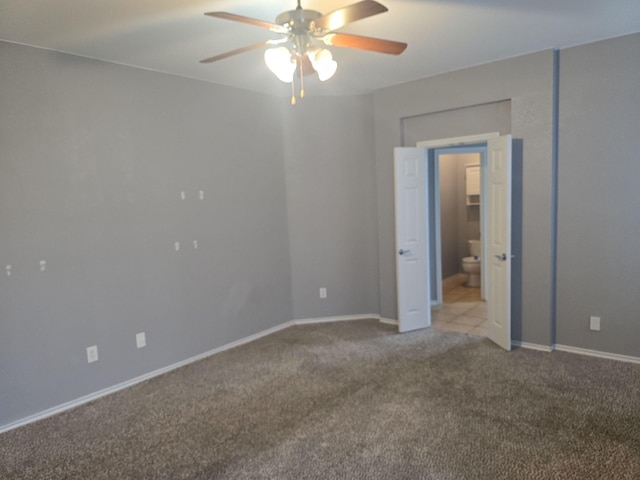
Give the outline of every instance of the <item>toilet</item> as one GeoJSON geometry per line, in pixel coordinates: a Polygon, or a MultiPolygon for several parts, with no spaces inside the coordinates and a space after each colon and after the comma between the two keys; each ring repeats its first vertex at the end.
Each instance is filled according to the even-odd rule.
{"type": "Polygon", "coordinates": [[[467,287],[480,287],[480,269],[481,261],[480,257],[481,253],[481,244],[479,240],[468,240],[470,256],[462,258],[462,267],[464,272],[468,274],[468,278],[467,287]]]}

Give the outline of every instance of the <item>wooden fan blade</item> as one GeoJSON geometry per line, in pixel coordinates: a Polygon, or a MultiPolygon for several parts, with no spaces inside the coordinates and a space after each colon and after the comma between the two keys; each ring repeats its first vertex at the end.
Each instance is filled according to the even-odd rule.
{"type": "Polygon", "coordinates": [[[398,42],[370,37],[360,36],[350,34],[336,33],[330,33],[321,38],[326,45],[358,49],[394,55],[400,55],[407,47],[407,43],[398,42]]]}
{"type": "Polygon", "coordinates": [[[200,61],[200,63],[210,63],[233,56],[239,54],[260,48],[270,44],[268,41],[255,44],[237,49],[205,59],[200,61]]]}
{"type": "Polygon", "coordinates": [[[226,12],[208,12],[204,14],[207,16],[219,18],[248,24],[268,29],[275,32],[282,33],[287,33],[287,29],[281,25],[248,17],[234,14],[226,12]]]}
{"type": "Polygon", "coordinates": [[[385,6],[373,0],[364,0],[339,9],[324,15],[319,18],[314,20],[315,27],[325,30],[332,31],[340,28],[355,21],[388,11],[385,6]]]}

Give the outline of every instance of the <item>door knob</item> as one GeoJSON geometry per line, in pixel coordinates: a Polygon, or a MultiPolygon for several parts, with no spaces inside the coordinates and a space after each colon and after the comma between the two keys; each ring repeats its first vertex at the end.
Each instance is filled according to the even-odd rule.
{"type": "Polygon", "coordinates": [[[411,253],[410,250],[406,250],[400,249],[398,253],[400,254],[398,255],[407,255],[411,253]]]}
{"type": "Polygon", "coordinates": [[[500,255],[495,255],[496,258],[502,261],[506,261],[507,257],[506,253],[504,253],[500,255]]]}

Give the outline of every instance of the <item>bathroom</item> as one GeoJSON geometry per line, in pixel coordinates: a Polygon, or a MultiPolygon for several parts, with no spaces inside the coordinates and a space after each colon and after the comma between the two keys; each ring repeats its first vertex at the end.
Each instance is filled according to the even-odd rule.
{"type": "Polygon", "coordinates": [[[452,153],[441,152],[437,155],[439,186],[440,220],[440,241],[442,284],[442,304],[433,308],[433,326],[445,330],[486,336],[486,321],[487,311],[483,296],[481,268],[481,195],[481,164],[482,152],[452,153]]]}

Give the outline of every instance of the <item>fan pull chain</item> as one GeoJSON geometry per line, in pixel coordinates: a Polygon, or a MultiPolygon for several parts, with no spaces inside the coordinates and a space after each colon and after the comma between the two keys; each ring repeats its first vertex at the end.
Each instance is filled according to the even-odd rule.
{"type": "Polygon", "coordinates": [[[294,82],[292,79],[291,84],[291,90],[292,94],[291,99],[291,106],[296,105],[295,89],[294,82]]]}
{"type": "Polygon", "coordinates": [[[304,78],[302,62],[302,57],[299,57],[300,59],[298,63],[299,64],[300,76],[300,98],[303,99],[304,97],[304,78]]]}

